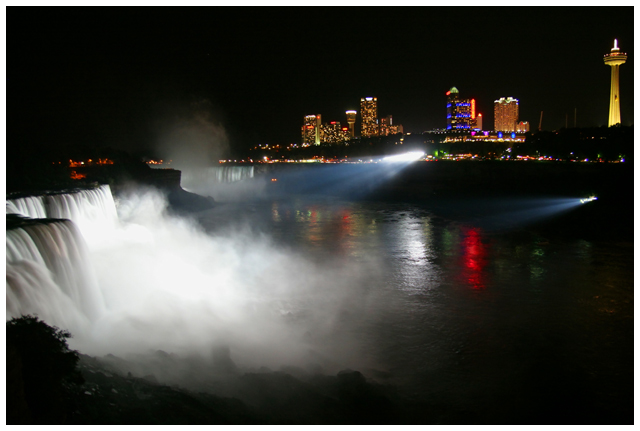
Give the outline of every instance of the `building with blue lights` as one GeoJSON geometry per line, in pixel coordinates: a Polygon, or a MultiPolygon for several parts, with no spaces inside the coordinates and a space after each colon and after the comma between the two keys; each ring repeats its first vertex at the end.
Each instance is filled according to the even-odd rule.
{"type": "Polygon", "coordinates": [[[449,91],[446,92],[447,100],[447,123],[446,130],[469,130],[474,129],[476,124],[475,103],[475,99],[460,99],[458,90],[456,87],[452,87],[449,91]]]}

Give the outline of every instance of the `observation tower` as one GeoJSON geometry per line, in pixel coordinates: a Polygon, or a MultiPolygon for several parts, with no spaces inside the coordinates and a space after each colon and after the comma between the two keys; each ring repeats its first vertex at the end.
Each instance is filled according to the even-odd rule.
{"type": "Polygon", "coordinates": [[[355,130],[354,130],[356,119],[357,111],[351,110],[350,111],[346,111],[348,127],[349,129],[349,136],[352,138],[356,137],[355,136],[355,130]]]}
{"type": "Polygon", "coordinates": [[[621,123],[620,116],[619,82],[619,67],[626,62],[627,57],[626,53],[622,53],[617,46],[617,38],[614,41],[614,46],[611,50],[611,53],[604,56],[604,63],[609,66],[611,66],[611,87],[610,96],[609,115],[608,126],[610,127],[615,125],[621,123]]]}

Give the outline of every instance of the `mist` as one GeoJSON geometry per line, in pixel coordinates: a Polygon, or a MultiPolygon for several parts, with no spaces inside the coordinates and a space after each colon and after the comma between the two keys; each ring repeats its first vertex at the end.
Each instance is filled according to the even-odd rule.
{"type": "Polygon", "coordinates": [[[212,103],[205,98],[185,104],[177,104],[168,108],[157,130],[156,150],[161,157],[167,161],[171,160],[169,167],[181,170],[188,170],[208,167],[217,164],[219,160],[226,156],[229,151],[229,141],[227,133],[212,103]]]}
{"type": "MultiPolygon", "coordinates": [[[[332,373],[347,368],[358,369],[371,366],[351,331],[362,317],[372,299],[367,288],[379,276],[374,256],[367,263],[332,260],[317,261],[274,244],[268,235],[250,226],[239,224],[221,234],[208,234],[192,219],[169,215],[165,196],[156,189],[139,189],[118,201],[119,222],[113,228],[100,223],[93,226],[84,225],[90,263],[93,267],[104,302],[104,311],[88,328],[68,328],[74,335],[70,346],[89,355],[113,355],[130,359],[158,351],[211,365],[222,358],[240,369],[279,368],[287,366],[332,373]]],[[[180,369],[174,362],[170,368],[151,369],[157,377],[174,383],[181,382],[180,369]]],[[[138,360],[139,374],[149,373],[149,357],[138,360]]]]}

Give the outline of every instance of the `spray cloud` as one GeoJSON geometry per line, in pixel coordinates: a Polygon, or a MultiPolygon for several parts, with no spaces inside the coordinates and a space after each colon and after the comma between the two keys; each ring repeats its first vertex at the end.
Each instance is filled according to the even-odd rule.
{"type": "Polygon", "coordinates": [[[243,368],[276,367],[293,365],[335,372],[348,367],[358,368],[361,364],[356,340],[350,337],[348,327],[355,324],[366,308],[368,295],[365,287],[376,279],[376,266],[335,260],[315,261],[274,244],[266,235],[246,225],[239,225],[223,234],[209,235],[193,220],[168,215],[166,198],[156,189],[140,189],[119,200],[119,220],[113,225],[98,219],[94,225],[85,220],[81,228],[86,244],[87,259],[95,274],[102,303],[88,320],[80,318],[88,312],[81,304],[50,298],[40,306],[44,309],[55,306],[64,308],[65,321],[49,321],[75,334],[70,344],[81,352],[94,355],[114,354],[120,356],[156,350],[211,359],[220,348],[227,349],[234,363],[243,368]]]}

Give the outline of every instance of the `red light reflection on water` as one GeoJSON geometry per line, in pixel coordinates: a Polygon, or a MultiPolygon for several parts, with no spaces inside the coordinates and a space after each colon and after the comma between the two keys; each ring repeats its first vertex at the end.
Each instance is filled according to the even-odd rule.
{"type": "Polygon", "coordinates": [[[480,234],[476,228],[470,228],[464,234],[464,238],[462,242],[462,259],[464,266],[464,276],[467,280],[471,288],[480,290],[485,288],[483,268],[486,264],[487,250],[486,245],[482,243],[480,234]]]}

